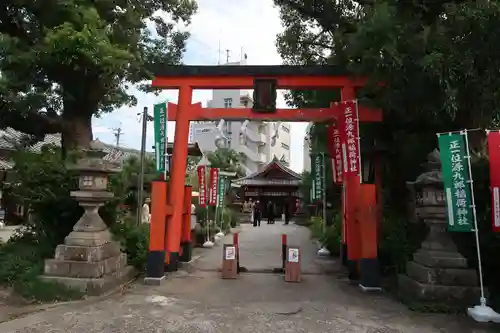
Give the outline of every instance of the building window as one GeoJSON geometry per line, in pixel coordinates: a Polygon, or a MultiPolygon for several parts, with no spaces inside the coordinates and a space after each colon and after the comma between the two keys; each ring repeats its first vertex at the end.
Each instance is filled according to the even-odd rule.
{"type": "Polygon", "coordinates": [[[233,102],[232,98],[225,98],[224,101],[224,108],[232,108],[232,100],[233,102]]]}
{"type": "Polygon", "coordinates": [[[281,125],[283,131],[289,133],[290,133],[290,129],[284,125],[281,125]]]}
{"type": "Polygon", "coordinates": [[[285,148],[283,149],[289,150],[290,149],[289,145],[286,144],[282,142],[281,144],[282,148],[285,148]]]}

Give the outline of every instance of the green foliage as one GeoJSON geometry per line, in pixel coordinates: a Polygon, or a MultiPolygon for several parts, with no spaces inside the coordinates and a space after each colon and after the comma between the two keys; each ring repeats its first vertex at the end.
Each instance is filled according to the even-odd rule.
{"type": "MultiPolygon", "coordinates": [[[[74,224],[83,213],[83,209],[78,204],[70,195],[70,191],[76,188],[75,173],[67,169],[58,148],[48,145],[43,147],[40,154],[31,153],[22,150],[14,153],[13,158],[15,165],[12,171],[12,181],[7,186],[6,190],[17,202],[27,208],[31,215],[31,221],[29,221],[29,230],[45,240],[50,244],[56,245],[61,243],[71,230],[74,224]]],[[[74,160],[75,156],[71,156],[67,157],[74,160]]]]}
{"type": "Polygon", "coordinates": [[[427,227],[422,223],[411,223],[405,218],[397,216],[385,215],[382,221],[382,236],[379,247],[379,259],[382,270],[384,274],[395,274],[404,273],[406,269],[406,262],[412,259],[412,256],[420,246],[427,233],[427,227]]]}
{"type": "Polygon", "coordinates": [[[323,220],[321,217],[313,216],[310,220],[311,222],[309,226],[311,233],[311,238],[319,240],[323,235],[323,220]]]}
{"type": "Polygon", "coordinates": [[[150,226],[149,224],[143,224],[137,225],[137,224],[134,218],[125,218],[122,222],[116,223],[112,225],[111,230],[116,240],[120,242],[123,252],[127,254],[128,262],[140,272],[144,272],[146,265],[149,248],[150,226]]]}
{"type": "Polygon", "coordinates": [[[325,227],[323,227],[323,221],[322,217],[311,217],[309,227],[311,234],[311,238],[316,240],[327,248],[332,256],[338,256],[340,253],[340,248],[341,232],[342,228],[340,214],[334,214],[332,221],[325,227]]]}
{"type": "Polygon", "coordinates": [[[213,152],[209,152],[207,155],[207,158],[211,167],[218,168],[223,171],[232,172],[236,172],[238,177],[243,177],[245,174],[240,165],[241,159],[241,155],[232,149],[224,148],[219,148],[213,152]]]}
{"type": "Polygon", "coordinates": [[[194,0],[176,0],[125,2],[111,2],[104,0],[21,2],[8,0],[0,11],[0,93],[5,104],[0,113],[0,126],[12,127],[23,132],[36,135],[40,139],[47,133],[62,133],[64,148],[87,147],[91,139],[91,115],[99,115],[125,105],[133,106],[137,103],[129,84],[139,83],[152,78],[151,67],[158,64],[177,64],[181,61],[188,33],[177,29],[175,23],[189,23],[189,19],[198,8],[194,0]]]}
{"type": "Polygon", "coordinates": [[[55,301],[65,301],[82,298],[82,293],[76,290],[69,288],[57,283],[40,279],[40,275],[43,273],[44,265],[44,259],[53,255],[53,246],[48,242],[46,238],[40,238],[38,235],[28,232],[17,235],[12,238],[5,244],[0,246],[0,284],[13,287],[14,291],[28,301],[50,302],[55,301]]]}

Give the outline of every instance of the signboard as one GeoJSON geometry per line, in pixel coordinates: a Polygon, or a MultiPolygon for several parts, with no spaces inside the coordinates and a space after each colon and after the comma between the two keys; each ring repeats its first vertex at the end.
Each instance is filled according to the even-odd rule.
{"type": "Polygon", "coordinates": [[[493,132],[487,132],[488,144],[489,161],[490,169],[490,183],[492,199],[492,227],[494,232],[500,232],[500,131],[493,132]]]}
{"type": "Polygon", "coordinates": [[[473,231],[474,227],[471,205],[471,192],[468,161],[468,153],[465,148],[464,134],[452,133],[438,135],[440,154],[447,209],[448,226],[448,230],[452,232],[468,232],[473,231]]]}
{"type": "Polygon", "coordinates": [[[357,101],[349,101],[347,102],[343,102],[344,110],[342,117],[341,126],[339,134],[341,138],[343,169],[343,177],[346,177],[360,175],[361,167],[359,140],[359,130],[357,101]]]}
{"type": "Polygon", "coordinates": [[[218,184],[219,177],[218,172],[218,168],[211,168],[210,171],[210,185],[209,194],[208,205],[210,206],[214,206],[217,204],[218,184]]]}
{"type": "Polygon", "coordinates": [[[154,107],[154,128],[155,148],[156,170],[159,172],[165,172],[166,159],[167,147],[167,120],[168,122],[167,106],[166,101],[165,103],[155,104],[154,107]]]}
{"type": "Polygon", "coordinates": [[[225,249],[225,260],[235,260],[236,258],[236,250],[235,246],[227,246],[225,249]]]}
{"type": "Polygon", "coordinates": [[[199,205],[201,208],[205,208],[207,204],[206,199],[207,199],[206,192],[206,166],[203,165],[199,165],[197,169],[198,174],[199,194],[199,205]]]}
{"type": "Polygon", "coordinates": [[[297,248],[289,248],[288,251],[288,262],[297,263],[299,262],[299,249],[297,248]]]}

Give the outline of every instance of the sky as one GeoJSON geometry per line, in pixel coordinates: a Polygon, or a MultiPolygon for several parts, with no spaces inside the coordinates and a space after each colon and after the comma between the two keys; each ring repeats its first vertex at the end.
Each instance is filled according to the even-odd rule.
{"type": "MultiPolygon", "coordinates": [[[[277,65],[282,63],[275,46],[276,35],[283,30],[280,20],[278,9],[273,6],[272,0],[198,0],[199,10],[192,19],[191,25],[186,28],[191,33],[183,61],[187,65],[216,65],[220,59],[223,64],[226,60],[226,50],[230,50],[229,55],[229,61],[240,61],[242,52],[248,55],[248,65],[277,65]],[[219,42],[221,51],[219,55],[219,42]]],[[[134,108],[124,107],[114,112],[93,120],[93,128],[94,138],[104,142],[114,144],[116,140],[112,129],[121,128],[123,132],[120,138],[120,146],[140,149],[141,137],[141,126],[139,114],[146,105],[152,114],[153,105],[166,100],[177,103],[177,91],[165,90],[159,96],[133,91],[139,103],[134,108]]],[[[291,159],[290,168],[297,172],[301,172],[303,167],[303,140],[307,123],[291,123],[291,159]]],[[[195,90],[193,94],[193,102],[205,102],[211,99],[211,91],[195,90]]],[[[153,133],[153,124],[148,122],[146,146],[148,150],[154,145],[153,133]]],[[[175,141],[174,134],[175,122],[169,122],[168,129],[168,137],[170,142],[175,141]]],[[[278,107],[286,107],[283,97],[280,93],[277,101],[278,107]]]]}

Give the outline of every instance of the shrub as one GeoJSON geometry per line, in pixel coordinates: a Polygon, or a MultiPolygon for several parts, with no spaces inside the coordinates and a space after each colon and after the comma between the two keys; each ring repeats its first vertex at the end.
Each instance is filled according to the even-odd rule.
{"type": "Polygon", "coordinates": [[[322,237],[323,233],[323,221],[322,217],[314,216],[310,218],[310,221],[309,228],[311,232],[311,238],[318,240],[322,237]]]}
{"type": "Polygon", "coordinates": [[[40,279],[39,276],[43,273],[44,265],[44,258],[49,257],[53,252],[52,246],[46,239],[40,238],[28,230],[23,234],[17,234],[6,243],[0,247],[0,284],[13,287],[15,292],[28,301],[64,301],[82,298],[83,294],[76,290],[67,287],[58,283],[40,279]]]}
{"type": "Polygon", "coordinates": [[[149,248],[150,224],[143,224],[137,225],[134,217],[123,219],[123,222],[113,224],[110,229],[114,236],[115,240],[120,242],[122,251],[127,254],[128,262],[140,272],[144,272],[146,265],[149,248]]]}
{"type": "Polygon", "coordinates": [[[342,227],[341,214],[334,214],[331,224],[327,226],[320,240],[322,244],[326,246],[332,256],[336,256],[340,255],[340,248],[342,227]]]}
{"type": "Polygon", "coordinates": [[[406,262],[411,260],[414,253],[419,248],[427,233],[427,227],[422,223],[410,223],[407,218],[396,216],[386,215],[382,221],[382,233],[379,246],[379,261],[384,274],[395,274],[404,273],[406,268],[406,262]]]}

